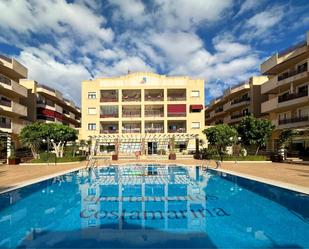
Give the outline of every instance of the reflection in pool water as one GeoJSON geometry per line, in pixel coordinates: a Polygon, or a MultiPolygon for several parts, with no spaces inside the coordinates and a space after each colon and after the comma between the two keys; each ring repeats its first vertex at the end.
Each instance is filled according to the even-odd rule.
{"type": "Polygon", "coordinates": [[[128,165],[119,167],[107,167],[89,171],[82,170],[0,195],[0,247],[8,248],[17,247],[100,248],[138,247],[142,248],[167,247],[189,248],[261,247],[309,247],[309,196],[230,175],[213,172],[203,172],[199,167],[187,167],[160,165],[128,165]]]}

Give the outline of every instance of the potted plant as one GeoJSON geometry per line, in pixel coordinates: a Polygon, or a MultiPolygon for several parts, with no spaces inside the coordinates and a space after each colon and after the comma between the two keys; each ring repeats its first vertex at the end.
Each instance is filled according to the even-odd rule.
{"type": "Polygon", "coordinates": [[[11,155],[8,159],[8,164],[11,165],[18,165],[20,162],[20,158],[17,158],[15,155],[11,155]]]}
{"type": "Polygon", "coordinates": [[[115,150],[113,154],[112,155],[112,160],[118,160],[118,155],[119,147],[119,143],[118,139],[115,139],[115,150]]]}
{"type": "Polygon", "coordinates": [[[169,160],[176,160],[176,154],[174,150],[175,150],[175,137],[173,136],[170,141],[170,147],[169,160]]]}

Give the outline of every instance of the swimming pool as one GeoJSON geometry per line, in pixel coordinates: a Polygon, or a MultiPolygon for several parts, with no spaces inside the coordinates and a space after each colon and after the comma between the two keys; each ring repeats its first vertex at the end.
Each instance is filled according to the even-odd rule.
{"type": "Polygon", "coordinates": [[[262,248],[309,248],[309,196],[228,174],[212,171],[203,172],[199,167],[188,167],[173,165],[134,165],[102,167],[96,170],[82,170],[54,178],[0,195],[0,248],[25,248],[137,248],[246,248],[251,247],[262,248]]]}

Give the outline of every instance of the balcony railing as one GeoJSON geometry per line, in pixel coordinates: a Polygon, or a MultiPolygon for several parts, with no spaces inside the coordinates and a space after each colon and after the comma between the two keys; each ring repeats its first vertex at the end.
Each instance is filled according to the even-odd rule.
{"type": "Polygon", "coordinates": [[[102,134],[114,134],[119,133],[119,130],[117,129],[109,130],[111,129],[101,129],[100,132],[102,134]]]}
{"type": "Polygon", "coordinates": [[[122,101],[125,102],[133,102],[135,101],[140,102],[141,100],[141,95],[136,95],[134,96],[123,96],[122,101]]]}
{"type": "Polygon", "coordinates": [[[100,118],[118,118],[118,113],[112,113],[106,114],[102,113],[104,114],[100,114],[100,118]]]}
{"type": "Polygon", "coordinates": [[[278,76],[278,81],[281,81],[288,78],[296,75],[307,71],[308,70],[308,66],[306,63],[304,66],[299,68],[299,69],[286,73],[283,74],[278,76]]]}
{"type": "Polygon", "coordinates": [[[153,128],[151,127],[147,128],[146,126],[145,131],[147,133],[163,133],[164,132],[164,128],[163,127],[153,128]]]}
{"type": "Polygon", "coordinates": [[[108,97],[101,97],[100,100],[100,102],[118,102],[118,98],[108,97]]]}
{"type": "Polygon", "coordinates": [[[164,101],[164,97],[160,95],[146,95],[145,97],[145,101],[164,101]]]}
{"type": "Polygon", "coordinates": [[[279,96],[278,97],[278,101],[279,103],[295,99],[303,97],[308,96],[308,91],[302,91],[302,92],[287,94],[279,96]]]}
{"type": "Polygon", "coordinates": [[[171,133],[186,133],[186,128],[183,127],[179,127],[175,129],[169,129],[168,132],[171,133]]]}
{"type": "Polygon", "coordinates": [[[141,128],[123,128],[122,131],[124,133],[141,133],[141,128]]]}
{"type": "Polygon", "coordinates": [[[122,113],[122,117],[133,117],[131,118],[136,117],[141,117],[141,112],[139,111],[125,111],[122,113]]]}
{"type": "Polygon", "coordinates": [[[37,104],[47,105],[48,106],[55,107],[55,103],[49,100],[44,100],[46,101],[42,100],[37,100],[37,104]]]}
{"type": "Polygon", "coordinates": [[[6,100],[0,99],[0,105],[10,107],[12,106],[12,101],[8,100],[6,100]]]}
{"type": "Polygon", "coordinates": [[[243,102],[250,101],[250,97],[245,97],[247,98],[233,99],[235,100],[231,101],[231,105],[233,105],[243,102]]]}
{"type": "Polygon", "coordinates": [[[0,128],[9,129],[11,129],[11,122],[0,122],[0,128]]]}
{"type": "Polygon", "coordinates": [[[56,90],[47,86],[42,84],[38,84],[37,87],[40,87],[47,90],[55,93],[56,91],[56,90]]]}
{"type": "Polygon", "coordinates": [[[309,121],[309,117],[308,115],[306,116],[302,116],[296,117],[285,119],[279,119],[278,121],[279,125],[282,125],[292,123],[304,122],[309,121]]]}
{"type": "Polygon", "coordinates": [[[215,113],[218,113],[223,111],[223,107],[219,107],[215,109],[215,113]]]}
{"type": "Polygon", "coordinates": [[[11,86],[11,80],[6,77],[5,76],[0,74],[0,82],[5,84],[11,86]]]}
{"type": "Polygon", "coordinates": [[[151,110],[147,111],[146,109],[145,113],[145,117],[162,117],[164,116],[164,112],[162,111],[153,111],[151,110]]]}
{"type": "Polygon", "coordinates": [[[186,96],[169,96],[167,97],[168,101],[186,101],[186,96]]]}
{"type": "Polygon", "coordinates": [[[244,117],[250,115],[250,113],[237,113],[239,114],[235,114],[231,115],[231,119],[236,119],[242,117],[244,117]]]}
{"type": "Polygon", "coordinates": [[[186,116],[186,112],[170,112],[169,114],[168,112],[168,117],[185,117],[186,116]]]}

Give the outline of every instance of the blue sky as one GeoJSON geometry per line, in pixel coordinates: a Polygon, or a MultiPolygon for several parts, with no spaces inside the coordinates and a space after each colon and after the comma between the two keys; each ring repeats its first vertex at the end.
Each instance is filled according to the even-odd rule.
{"type": "Polygon", "coordinates": [[[153,0],[108,0],[104,1],[82,0],[71,1],[59,0],[0,0],[0,53],[17,58],[29,69],[29,78],[58,89],[67,97],[73,99],[80,105],[80,85],[82,80],[99,77],[122,75],[129,71],[151,71],[157,73],[171,75],[188,75],[192,77],[205,79],[205,87],[207,102],[212,98],[221,95],[224,89],[245,80],[252,75],[259,75],[259,65],[269,56],[305,39],[305,35],[309,28],[309,0],[292,0],[288,1],[278,0],[269,1],[263,0],[153,0]]]}

